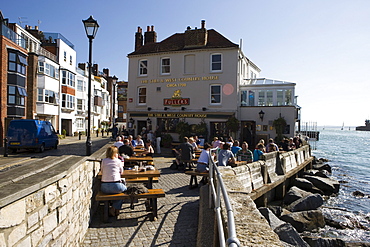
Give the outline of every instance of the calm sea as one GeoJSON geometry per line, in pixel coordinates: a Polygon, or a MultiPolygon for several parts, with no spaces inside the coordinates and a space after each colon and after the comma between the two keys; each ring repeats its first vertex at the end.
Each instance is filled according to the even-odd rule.
{"type": "Polygon", "coordinates": [[[326,201],[326,212],[337,216],[344,225],[347,225],[354,229],[339,230],[327,226],[317,234],[323,237],[330,237],[341,238],[346,240],[370,242],[370,132],[364,131],[355,131],[353,127],[347,127],[343,130],[339,127],[320,127],[320,139],[316,144],[316,150],[313,150],[313,155],[319,158],[324,158],[329,159],[328,163],[332,168],[332,177],[341,182],[341,187],[339,195],[326,201]],[[365,197],[356,197],[351,194],[356,191],[359,191],[365,194],[365,197]]]}

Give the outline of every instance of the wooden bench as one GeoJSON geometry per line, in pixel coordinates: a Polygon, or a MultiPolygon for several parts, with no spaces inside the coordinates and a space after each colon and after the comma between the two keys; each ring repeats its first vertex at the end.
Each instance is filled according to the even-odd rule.
{"type": "Polygon", "coordinates": [[[149,192],[135,195],[132,196],[124,193],[114,194],[105,194],[100,191],[98,193],[95,198],[96,201],[100,201],[104,202],[103,221],[106,222],[108,221],[109,205],[109,201],[115,200],[136,199],[141,199],[143,198],[148,199],[148,204],[147,202],[146,207],[147,211],[151,211],[151,220],[154,221],[158,218],[157,211],[158,211],[157,204],[157,198],[164,197],[165,197],[165,192],[161,189],[149,189],[149,192]]]}
{"type": "Polygon", "coordinates": [[[193,170],[189,171],[185,171],[186,176],[187,175],[190,175],[191,176],[189,185],[189,189],[192,189],[198,187],[198,185],[197,176],[208,177],[209,177],[209,172],[200,172],[193,170]],[[193,184],[194,181],[194,186],[193,184]]]}

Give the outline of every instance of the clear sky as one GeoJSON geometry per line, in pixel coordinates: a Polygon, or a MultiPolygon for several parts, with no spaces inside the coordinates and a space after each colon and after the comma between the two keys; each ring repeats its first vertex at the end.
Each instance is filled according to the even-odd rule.
{"type": "Polygon", "coordinates": [[[298,103],[302,108],[302,121],[316,121],[318,125],[353,126],[364,125],[364,120],[370,118],[369,100],[370,96],[370,0],[364,0],[244,0],[189,0],[185,1],[175,0],[143,0],[139,1],[121,0],[77,0],[49,1],[37,0],[20,0],[16,1],[3,1],[0,8],[4,15],[11,23],[22,21],[22,25],[39,25],[41,31],[61,33],[74,44],[77,52],[77,62],[88,62],[88,41],[81,21],[92,15],[101,25],[93,44],[93,62],[99,64],[99,70],[109,67],[111,75],[115,75],[121,80],[128,80],[128,62],[127,55],[134,50],[134,36],[138,26],[145,30],[147,25],[154,25],[158,42],[175,33],[183,33],[187,26],[200,27],[201,20],[206,20],[206,28],[216,30],[233,42],[239,44],[242,38],[242,49],[247,57],[262,69],[260,77],[296,82],[296,92],[298,103]]]}

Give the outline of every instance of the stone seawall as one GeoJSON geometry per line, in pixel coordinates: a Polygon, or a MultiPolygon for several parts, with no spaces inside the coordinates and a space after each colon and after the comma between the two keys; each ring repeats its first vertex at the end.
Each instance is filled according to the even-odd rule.
{"type": "MultiPolygon", "coordinates": [[[[44,169],[46,163],[40,162],[32,167],[24,166],[23,170],[28,169],[28,174],[23,174],[23,179],[11,179],[9,183],[1,187],[0,196],[0,246],[78,246],[83,238],[88,228],[90,222],[90,218],[97,206],[93,199],[94,181],[97,173],[100,168],[100,164],[93,159],[100,159],[107,148],[104,147],[89,157],[71,156],[65,156],[60,160],[54,156],[47,169],[44,169]]],[[[14,172],[18,172],[22,178],[22,171],[14,167],[14,172]]]]}
{"type": "MultiPolygon", "coordinates": [[[[307,145],[294,151],[283,153],[276,152],[264,154],[262,160],[237,167],[219,167],[234,212],[237,236],[241,243],[241,246],[267,246],[266,243],[270,246],[283,246],[278,237],[270,227],[268,223],[262,215],[258,212],[257,207],[266,206],[269,201],[283,198],[289,185],[290,179],[296,177],[298,173],[312,166],[312,162],[313,158],[310,153],[310,147],[307,145]]],[[[224,225],[227,226],[226,210],[223,209],[223,215],[224,225]]]]}

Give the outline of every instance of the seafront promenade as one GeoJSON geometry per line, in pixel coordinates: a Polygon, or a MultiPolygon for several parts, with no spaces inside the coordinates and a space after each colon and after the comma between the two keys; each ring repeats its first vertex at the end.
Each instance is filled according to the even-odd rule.
{"type": "MultiPolygon", "coordinates": [[[[198,226],[199,192],[199,188],[191,190],[188,188],[190,177],[186,175],[182,171],[172,170],[169,167],[173,160],[170,150],[163,149],[163,154],[155,156],[154,161],[155,167],[161,171],[161,176],[158,183],[154,183],[154,188],[163,188],[167,197],[158,199],[158,221],[150,221],[148,214],[145,210],[144,201],[142,200],[135,204],[135,208],[131,210],[128,203],[124,203],[120,214],[117,219],[111,218],[109,223],[103,223],[102,218],[102,209],[100,206],[97,211],[91,218],[91,223],[87,232],[81,244],[83,246],[196,246],[198,226]]],[[[27,171],[27,164],[49,156],[56,156],[69,155],[84,156],[85,152],[85,141],[83,137],[81,141],[76,137],[68,137],[60,141],[60,147],[56,150],[47,150],[43,153],[21,152],[15,155],[10,153],[8,157],[3,157],[3,149],[0,149],[0,176],[5,178],[6,174],[23,167],[27,171]]],[[[92,140],[93,142],[93,152],[107,144],[112,143],[108,137],[98,137],[94,136],[92,140]]],[[[30,173],[36,172],[31,170],[30,173]]]]}

